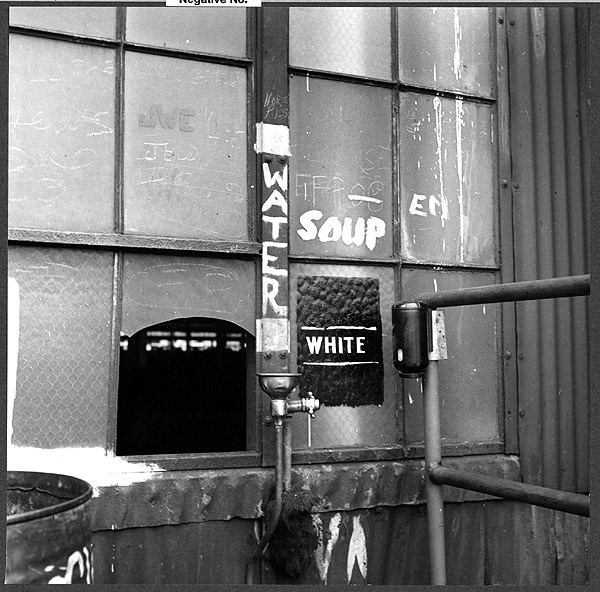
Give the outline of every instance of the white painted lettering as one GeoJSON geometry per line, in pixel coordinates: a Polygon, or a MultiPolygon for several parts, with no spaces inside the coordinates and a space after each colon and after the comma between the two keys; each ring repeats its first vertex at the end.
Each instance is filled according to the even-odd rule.
{"type": "Polygon", "coordinates": [[[287,233],[281,228],[288,223],[288,206],[287,202],[288,170],[286,165],[281,170],[276,170],[272,173],[268,163],[263,162],[263,180],[266,187],[272,191],[261,207],[263,226],[262,273],[262,300],[263,318],[274,314],[279,317],[287,317],[288,313],[286,294],[280,294],[281,288],[278,278],[287,276],[288,272],[286,264],[287,258],[286,254],[287,248],[287,233]],[[280,208],[282,215],[266,215],[274,207],[280,208]],[[279,267],[280,256],[284,267],[279,267]]]}
{"type": "Polygon", "coordinates": [[[302,228],[296,231],[303,240],[313,240],[318,237],[320,242],[335,242],[341,239],[347,245],[354,244],[359,247],[364,243],[369,250],[374,250],[377,240],[385,235],[386,225],[382,219],[372,216],[365,220],[360,216],[355,223],[353,235],[352,218],[345,218],[343,225],[337,217],[333,216],[328,217],[319,229],[315,222],[323,218],[323,213],[318,210],[309,210],[300,216],[299,221],[302,228]]]}
{"type": "Polygon", "coordinates": [[[343,337],[343,338],[345,342],[346,340],[346,352],[348,353],[352,353],[352,345],[353,337],[349,336],[343,337]]]}
{"type": "MultiPolygon", "coordinates": [[[[72,584],[75,571],[75,567],[77,567],[79,571],[79,579],[83,579],[85,577],[87,582],[91,584],[91,571],[92,569],[91,560],[86,548],[84,546],[85,558],[80,551],[76,551],[69,556],[66,568],[62,567],[58,568],[65,571],[64,576],[58,575],[51,578],[48,582],[48,584],[72,584]]],[[[45,571],[52,571],[55,566],[48,566],[45,571]]]]}
{"type": "Polygon", "coordinates": [[[262,219],[267,223],[271,224],[271,230],[272,237],[275,241],[279,238],[280,230],[280,226],[287,223],[287,217],[275,217],[263,215],[262,219]]]}
{"type": "Polygon", "coordinates": [[[375,248],[377,239],[382,238],[385,234],[385,222],[379,218],[375,217],[370,217],[367,221],[366,237],[365,244],[369,250],[373,250],[375,248]]]}
{"type": "Polygon", "coordinates": [[[263,176],[265,184],[267,188],[271,188],[276,182],[282,191],[287,191],[288,184],[287,165],[284,166],[282,173],[276,171],[272,176],[268,163],[264,162],[263,165],[263,176]]]}
{"type": "Polygon", "coordinates": [[[359,515],[353,516],[353,529],[349,544],[347,559],[347,581],[349,585],[351,582],[355,565],[358,567],[360,574],[365,581],[367,577],[368,561],[366,539],[364,530],[361,524],[359,515]]]}
{"type": "Polygon", "coordinates": [[[365,227],[365,220],[363,217],[359,217],[354,228],[354,236],[352,233],[352,219],[347,216],[344,220],[342,228],[342,241],[347,245],[355,244],[357,246],[361,246],[365,239],[366,228],[365,227]]]}
{"type": "Polygon", "coordinates": [[[279,207],[285,216],[289,215],[288,214],[288,209],[286,200],[283,194],[279,190],[274,190],[269,196],[262,206],[262,212],[268,211],[273,207],[279,207]]]}
{"type": "Polygon", "coordinates": [[[365,352],[364,347],[365,337],[357,337],[356,340],[356,353],[364,354],[365,352]]]}
{"type": "Polygon", "coordinates": [[[420,202],[422,202],[428,198],[424,195],[414,193],[409,209],[409,213],[413,215],[417,215],[425,217],[428,216],[423,206],[420,202]]]}
{"type": "Polygon", "coordinates": [[[318,354],[320,350],[323,338],[322,336],[307,336],[306,339],[310,354],[318,354]]]}
{"type": "Polygon", "coordinates": [[[336,341],[335,337],[325,337],[324,342],[325,349],[325,353],[337,353],[336,345],[336,341]]]}
{"type": "Polygon", "coordinates": [[[262,270],[263,274],[267,274],[279,276],[287,276],[287,269],[281,268],[276,268],[269,265],[270,262],[278,261],[278,256],[269,254],[269,248],[278,249],[287,249],[287,243],[268,241],[263,241],[262,261],[262,270]]]}
{"type": "Polygon", "coordinates": [[[327,219],[321,227],[318,234],[318,237],[321,242],[336,242],[341,239],[342,233],[342,226],[338,218],[332,216],[327,219]]]}
{"type": "Polygon", "coordinates": [[[317,227],[313,222],[319,220],[323,217],[323,213],[317,210],[310,210],[299,216],[299,221],[303,228],[296,231],[303,240],[313,240],[317,235],[317,227]]]}
{"type": "Polygon", "coordinates": [[[429,199],[429,211],[432,216],[436,216],[436,206],[441,206],[441,204],[440,200],[436,199],[435,196],[431,195],[429,199]]]}
{"type": "Polygon", "coordinates": [[[275,278],[265,276],[263,279],[263,316],[267,315],[270,306],[274,313],[280,316],[287,316],[288,308],[289,307],[278,304],[276,299],[279,292],[279,281],[275,278]]]}

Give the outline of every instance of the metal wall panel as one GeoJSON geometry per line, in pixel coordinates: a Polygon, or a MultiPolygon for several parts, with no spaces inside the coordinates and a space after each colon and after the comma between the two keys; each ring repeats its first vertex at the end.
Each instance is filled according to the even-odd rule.
{"type": "Polygon", "coordinates": [[[176,526],[167,526],[96,532],[93,538],[94,583],[102,584],[244,584],[246,563],[254,548],[253,521],[235,519],[227,522],[220,521],[180,524],[176,526]]]}
{"type": "MultiPolygon", "coordinates": [[[[516,585],[589,584],[589,519],[524,504],[502,500],[447,504],[446,509],[446,541],[449,585],[516,585]]],[[[260,584],[339,585],[424,585],[430,582],[426,515],[422,504],[348,511],[335,511],[313,514],[312,518],[318,534],[318,545],[310,565],[298,579],[275,572],[269,563],[265,562],[260,584]]],[[[229,521],[215,521],[146,528],[94,532],[94,572],[96,584],[243,584],[245,580],[245,564],[255,545],[254,520],[233,519],[229,521]]]]}
{"type": "MultiPolygon", "coordinates": [[[[588,231],[587,144],[585,49],[587,43],[584,8],[548,8],[510,8],[507,14],[510,75],[510,109],[515,267],[515,280],[520,281],[589,273],[588,231]]],[[[520,450],[524,481],[571,491],[588,492],[589,398],[588,375],[588,298],[519,303],[517,311],[519,422],[520,450]]]]}

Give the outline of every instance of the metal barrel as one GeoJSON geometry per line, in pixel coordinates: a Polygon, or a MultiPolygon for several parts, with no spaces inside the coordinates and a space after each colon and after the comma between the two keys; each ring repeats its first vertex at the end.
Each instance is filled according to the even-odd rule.
{"type": "Polygon", "coordinates": [[[7,471],[7,511],[5,584],[93,584],[91,512],[89,500],[92,496],[92,486],[79,478],[57,474],[33,472],[7,471]]]}

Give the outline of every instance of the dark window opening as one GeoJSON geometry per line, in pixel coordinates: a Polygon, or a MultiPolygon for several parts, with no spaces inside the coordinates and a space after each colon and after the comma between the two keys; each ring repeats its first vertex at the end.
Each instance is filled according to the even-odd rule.
{"type": "Polygon", "coordinates": [[[139,455],[246,451],[246,404],[248,347],[252,336],[236,325],[226,321],[202,318],[184,318],[165,322],[142,329],[130,337],[122,335],[121,342],[117,429],[117,455],[139,455]]]}

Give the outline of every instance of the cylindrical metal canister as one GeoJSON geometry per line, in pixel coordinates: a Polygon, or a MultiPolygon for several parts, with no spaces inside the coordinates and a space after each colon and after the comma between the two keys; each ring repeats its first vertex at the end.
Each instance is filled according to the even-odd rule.
{"type": "Polygon", "coordinates": [[[5,583],[30,584],[91,584],[93,580],[90,503],[92,488],[87,482],[70,476],[46,473],[7,471],[7,511],[5,583]]]}
{"type": "Polygon", "coordinates": [[[394,349],[394,366],[401,376],[409,378],[419,378],[429,363],[430,323],[430,309],[422,302],[402,302],[392,305],[392,318],[394,349]]]}

